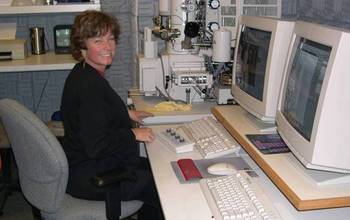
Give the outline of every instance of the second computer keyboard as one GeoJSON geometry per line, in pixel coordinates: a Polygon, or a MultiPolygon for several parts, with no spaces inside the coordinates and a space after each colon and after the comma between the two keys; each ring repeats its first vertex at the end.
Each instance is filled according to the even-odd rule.
{"type": "Polygon", "coordinates": [[[235,175],[203,179],[200,182],[201,189],[216,220],[229,220],[233,219],[256,220],[277,220],[281,219],[280,215],[266,195],[262,190],[245,171],[238,171],[235,175]]]}
{"type": "Polygon", "coordinates": [[[218,121],[211,117],[204,117],[204,118],[190,122],[184,124],[178,128],[182,130],[189,138],[193,140],[197,149],[204,158],[214,158],[222,156],[236,152],[240,149],[240,145],[236,141],[226,130],[218,121]]]}

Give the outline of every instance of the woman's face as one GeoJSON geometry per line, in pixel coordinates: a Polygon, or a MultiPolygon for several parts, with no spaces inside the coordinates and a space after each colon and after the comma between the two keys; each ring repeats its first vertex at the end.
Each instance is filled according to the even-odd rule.
{"type": "Polygon", "coordinates": [[[113,35],[109,30],[105,35],[103,35],[96,37],[89,38],[85,41],[86,47],[87,49],[82,50],[82,53],[84,57],[86,62],[97,70],[101,72],[105,72],[106,66],[112,64],[113,58],[115,54],[116,46],[116,42],[113,35]]]}

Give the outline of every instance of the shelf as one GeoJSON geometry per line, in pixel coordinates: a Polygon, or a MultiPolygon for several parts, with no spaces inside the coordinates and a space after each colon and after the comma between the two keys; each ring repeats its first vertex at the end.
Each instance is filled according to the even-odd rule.
{"type": "Polygon", "coordinates": [[[4,61],[0,61],[0,73],[9,72],[22,72],[35,71],[58,70],[68,70],[72,69],[77,61],[73,58],[71,54],[56,54],[53,52],[49,52],[41,55],[29,55],[26,59],[20,60],[4,61]]]}
{"type": "Polygon", "coordinates": [[[0,6],[0,15],[21,14],[31,14],[50,13],[66,13],[81,12],[87,10],[100,10],[101,8],[100,4],[88,3],[81,3],[79,4],[72,4],[50,5],[46,5],[24,6],[0,6]]]}

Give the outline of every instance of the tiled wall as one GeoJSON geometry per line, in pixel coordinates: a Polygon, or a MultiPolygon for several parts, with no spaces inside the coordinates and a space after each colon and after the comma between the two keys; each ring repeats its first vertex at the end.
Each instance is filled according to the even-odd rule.
{"type": "MultiPolygon", "coordinates": [[[[115,90],[126,100],[127,94],[127,89],[135,85],[136,59],[137,51],[141,48],[140,41],[143,36],[138,30],[143,31],[144,26],[152,26],[152,19],[153,15],[157,14],[157,0],[101,0],[102,10],[111,13],[117,17],[120,23],[122,31],[117,48],[117,53],[114,63],[108,71],[107,78],[115,90]]],[[[49,120],[51,114],[59,108],[64,81],[69,71],[44,71],[40,72],[0,73],[0,98],[10,97],[18,100],[37,113],[44,121],[49,120]]],[[[350,28],[350,0],[282,0],[282,17],[286,17],[350,28]]],[[[17,38],[28,38],[28,34],[29,27],[36,26],[41,26],[45,28],[46,37],[51,48],[53,48],[53,25],[60,24],[72,23],[75,13],[61,13],[59,14],[23,15],[9,16],[0,16],[0,22],[17,22],[17,38]]]]}
{"type": "Polygon", "coordinates": [[[42,71],[40,72],[30,72],[8,73],[0,73],[0,98],[6,97],[15,99],[22,103],[33,111],[37,113],[43,120],[49,119],[52,113],[58,110],[64,81],[67,75],[67,71],[42,71]]]}
{"type": "MultiPolygon", "coordinates": [[[[35,72],[22,72],[0,73],[0,98],[4,98],[6,97],[16,99],[38,114],[43,120],[48,120],[53,112],[59,109],[59,105],[64,81],[68,73],[67,71],[39,71],[35,72]]],[[[46,50],[53,49],[53,27],[58,24],[71,24],[75,15],[74,13],[65,13],[63,14],[46,14],[24,15],[12,15],[10,16],[0,15],[0,23],[13,22],[17,23],[17,28],[16,37],[19,38],[26,39],[29,43],[29,27],[43,27],[45,31],[45,35],[48,43],[46,46],[46,50]]],[[[30,53],[30,45],[28,42],[28,50],[30,53]]]]}
{"type": "Polygon", "coordinates": [[[132,49],[131,16],[131,7],[133,1],[127,0],[101,0],[102,7],[102,11],[104,11],[114,15],[118,19],[121,30],[117,47],[117,51],[114,60],[113,64],[106,75],[106,77],[117,92],[121,96],[125,99],[127,96],[127,90],[132,84],[132,63],[133,53],[132,49]]]}
{"type": "Polygon", "coordinates": [[[284,17],[290,17],[312,22],[330,25],[350,29],[350,0],[286,0],[282,0],[283,4],[282,9],[282,13],[284,17]]]}

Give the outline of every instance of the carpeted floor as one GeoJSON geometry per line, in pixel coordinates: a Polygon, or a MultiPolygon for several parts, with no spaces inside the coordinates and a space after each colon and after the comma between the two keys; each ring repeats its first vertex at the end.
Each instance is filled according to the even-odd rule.
{"type": "Polygon", "coordinates": [[[2,220],[34,220],[31,209],[30,205],[26,202],[24,198],[20,192],[13,192],[8,198],[5,205],[3,212],[3,214],[0,218],[2,220]]]}

